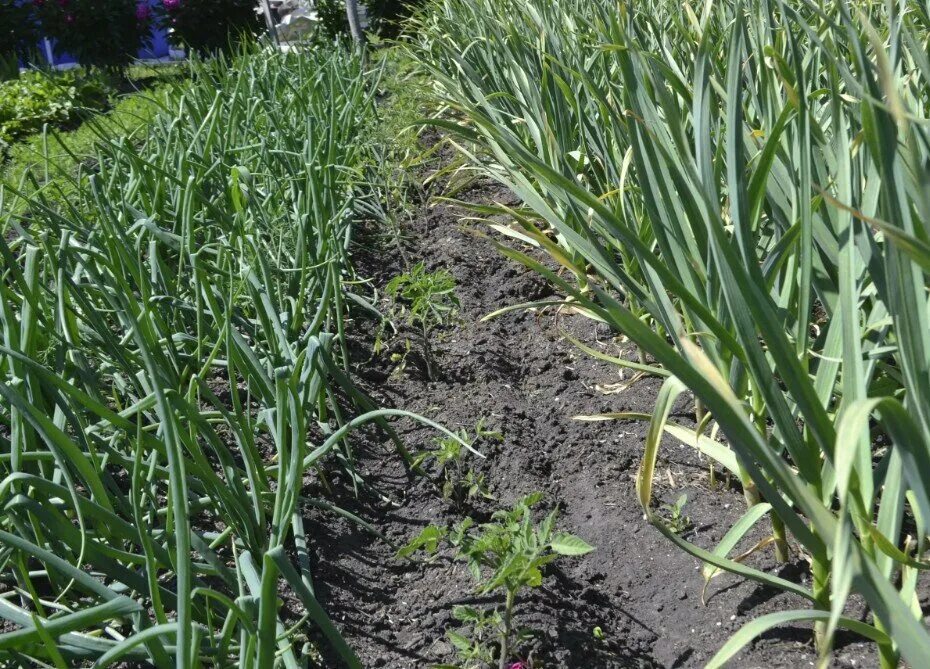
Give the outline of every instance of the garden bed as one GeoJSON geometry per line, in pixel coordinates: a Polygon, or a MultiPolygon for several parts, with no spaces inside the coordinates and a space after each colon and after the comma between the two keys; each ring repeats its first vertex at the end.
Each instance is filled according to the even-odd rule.
{"type": "Polygon", "coordinates": [[[678,5],[619,18],[610,0],[439,0],[410,27],[411,41],[377,62],[328,46],[285,54],[266,47],[190,64],[191,87],[165,82],[150,97],[133,96],[54,143],[39,135],[18,143],[0,171],[0,249],[5,260],[0,367],[0,583],[0,664],[87,666],[424,667],[447,669],[623,667],[923,666],[930,650],[925,618],[930,466],[927,201],[930,138],[924,123],[930,68],[919,53],[927,28],[901,24],[891,8],[874,7],[882,32],[838,6],[812,17],[786,5],[717,3],[682,24],[678,5]],[[886,65],[898,56],[918,67],[898,85],[886,65]],[[426,111],[438,116],[420,141],[405,133],[426,111]]]}
{"type": "MultiPolygon", "coordinates": [[[[593,359],[563,338],[565,332],[610,355],[632,355],[634,349],[591,320],[552,309],[541,312],[513,312],[483,323],[482,317],[503,306],[556,297],[536,275],[502,256],[488,239],[475,234],[489,229],[463,220],[468,213],[448,203],[425,202],[404,231],[410,262],[425,261],[428,271],[446,267],[456,277],[461,309],[459,323],[434,337],[437,380],[428,381],[413,352],[403,374],[398,374],[388,352],[372,357],[373,325],[360,322],[356,328],[369,331],[355,339],[357,373],[378,405],[403,407],[449,426],[473,431],[478,420],[504,435],[502,444],[479,444],[487,459],[469,461],[486,479],[494,499],[474,503],[471,513],[479,521],[534,490],[545,494],[543,505],[560,507],[558,526],[597,546],[593,553],[553,564],[543,585],[518,607],[517,624],[536,629],[536,639],[523,647],[521,657],[533,656],[537,667],[702,667],[736,630],[759,615],[799,605],[792,597],[728,575],[711,581],[704,606],[699,562],[674,547],[644,520],[633,483],[647,427],[643,422],[580,422],[572,416],[613,411],[652,412],[659,382],[646,378],[619,392],[603,392],[622,381],[616,366],[593,359]]],[[[401,561],[393,553],[428,524],[452,524],[463,519],[427,479],[408,472],[387,440],[369,439],[359,451],[359,473],[379,492],[355,501],[348,492],[337,503],[373,523],[395,546],[375,538],[353,522],[314,512],[308,525],[318,595],[366,667],[424,667],[456,660],[445,631],[459,627],[450,612],[458,604],[497,604],[490,597],[475,598],[474,583],[464,564],[445,554],[432,563],[401,561]]],[[[667,440],[657,479],[658,494],[667,504],[688,493],[689,539],[713,547],[745,510],[739,490],[708,485],[708,468],[690,448],[667,440]]],[[[762,638],[738,658],[739,667],[814,666],[810,626],[784,627],[762,638]]],[[[405,269],[398,254],[386,249],[368,249],[358,267],[380,287],[405,269]]],[[[876,661],[871,648],[841,633],[834,667],[873,666],[876,661]]],[[[514,195],[490,182],[479,181],[458,197],[474,204],[515,204],[514,195]]],[[[407,425],[400,435],[412,451],[429,447],[436,434],[427,427],[407,425]]],[[[777,569],[771,552],[752,557],[751,563],[794,580],[807,571],[792,563],[777,569]]],[[[690,421],[691,404],[680,403],[675,412],[678,421],[690,421]]],[[[393,351],[403,350],[400,336],[393,351]]]]}

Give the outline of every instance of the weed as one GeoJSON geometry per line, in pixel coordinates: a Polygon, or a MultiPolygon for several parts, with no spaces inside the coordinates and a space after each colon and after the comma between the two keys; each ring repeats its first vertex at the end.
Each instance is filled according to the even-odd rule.
{"type": "MultiPolygon", "coordinates": [[[[510,510],[499,510],[493,514],[491,522],[476,525],[471,519],[466,519],[450,531],[429,525],[412,541],[398,552],[398,557],[408,557],[421,549],[432,555],[437,551],[441,542],[446,541],[455,551],[456,559],[465,561],[471,573],[478,582],[477,595],[496,593],[503,596],[505,602],[497,626],[497,640],[500,650],[497,657],[499,669],[504,669],[514,647],[524,636],[523,632],[515,631],[513,627],[514,609],[518,595],[525,588],[540,587],[543,581],[542,568],[562,556],[580,556],[592,551],[593,547],[575,535],[554,531],[557,511],[553,510],[538,524],[534,524],[532,508],[542,500],[542,493],[534,493],[523,498],[510,510]]],[[[474,632],[476,618],[471,621],[474,632]]],[[[490,618],[479,619],[483,622],[490,618]]]]}
{"type": "Polygon", "coordinates": [[[692,524],[690,518],[684,514],[684,508],[687,503],[687,494],[681,494],[673,504],[664,504],[659,508],[667,514],[667,518],[668,528],[674,533],[678,535],[682,534],[690,528],[692,524]]]}
{"type": "Polygon", "coordinates": [[[429,115],[430,100],[428,82],[420,68],[407,51],[397,46],[377,51],[380,56],[377,71],[377,115],[366,133],[369,139],[368,158],[364,171],[368,195],[360,204],[365,215],[378,223],[377,228],[395,249],[406,267],[410,265],[405,246],[405,224],[411,222],[420,205],[429,197],[425,183],[425,167],[434,161],[436,152],[434,147],[424,148],[421,144],[421,136],[424,125],[419,121],[429,115]]]}
{"type": "Polygon", "coordinates": [[[413,461],[414,466],[419,466],[430,460],[435,461],[441,479],[436,485],[441,489],[443,498],[450,502],[460,511],[471,500],[477,497],[493,499],[488,489],[484,475],[476,472],[466,464],[467,454],[463,442],[473,446],[480,440],[503,442],[502,432],[484,430],[484,418],[476,424],[475,438],[470,438],[466,429],[461,429],[458,433],[459,440],[448,437],[437,437],[434,441],[434,448],[417,453],[413,461]]]}
{"type": "Polygon", "coordinates": [[[449,270],[442,269],[432,272],[427,272],[423,263],[419,262],[408,271],[395,277],[387,284],[386,291],[394,302],[391,315],[392,319],[403,318],[407,324],[415,328],[420,336],[427,378],[434,381],[434,364],[430,341],[430,337],[435,329],[448,324],[456,317],[460,304],[455,292],[456,282],[449,270]]]}
{"type": "Polygon", "coordinates": [[[455,606],[452,612],[452,617],[463,624],[470,631],[466,635],[452,630],[447,631],[447,637],[455,648],[461,665],[447,665],[443,669],[475,669],[491,665],[494,661],[494,644],[503,622],[500,612],[496,609],[490,611],[470,606],[455,606]]]}

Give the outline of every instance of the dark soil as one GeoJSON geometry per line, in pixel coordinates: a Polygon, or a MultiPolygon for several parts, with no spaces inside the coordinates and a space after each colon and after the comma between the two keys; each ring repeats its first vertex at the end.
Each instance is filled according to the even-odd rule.
{"type": "MultiPolygon", "coordinates": [[[[563,331],[611,355],[633,355],[631,347],[591,320],[563,311],[513,312],[484,323],[479,319],[500,307],[554,296],[544,281],[500,255],[490,242],[463,225],[463,211],[447,204],[424,205],[405,233],[409,258],[424,260],[429,270],[446,268],[456,276],[461,303],[460,324],[441,332],[433,341],[438,380],[425,379],[415,336],[404,374],[396,375],[388,353],[372,356],[373,324],[356,321],[357,376],[379,405],[411,410],[454,428],[474,429],[477,420],[504,434],[504,442],[480,441],[486,459],[469,463],[485,476],[495,500],[476,503],[471,511],[478,520],[535,490],[545,493],[544,506],[560,508],[558,528],[577,534],[598,548],[582,558],[564,558],[549,567],[543,586],[518,602],[517,625],[536,629],[535,639],[521,647],[512,660],[532,658],[534,667],[702,667],[731,635],[750,619],[778,610],[806,607],[804,601],[728,575],[713,580],[702,605],[700,563],[672,545],[643,519],[633,484],[647,426],[640,422],[580,422],[572,416],[612,411],[651,412],[659,382],[644,378],[623,390],[620,368],[585,355],[563,338],[563,331]]],[[[433,562],[395,560],[394,551],[428,524],[453,524],[463,517],[426,478],[410,474],[388,439],[370,438],[358,443],[358,472],[374,487],[357,498],[346,492],[339,505],[372,522],[395,546],[376,538],[353,522],[313,511],[308,514],[308,535],[313,538],[314,575],[318,596],[366,667],[425,667],[456,660],[445,631],[459,628],[450,611],[455,604],[496,601],[474,598],[475,583],[465,567],[445,554],[433,562]]],[[[687,492],[688,540],[712,548],[745,509],[740,491],[709,484],[708,467],[686,446],[666,440],[657,473],[656,495],[669,504],[687,492]]],[[[739,667],[814,666],[810,626],[782,627],[758,640],[732,664],[739,667]]],[[[383,250],[360,252],[360,270],[380,287],[404,269],[398,254],[383,250]]],[[[834,667],[876,666],[871,647],[852,638],[839,638],[834,667]]],[[[468,202],[516,204],[512,193],[481,181],[459,196],[468,202]]],[[[407,420],[395,424],[409,450],[429,448],[436,432],[407,420]]],[[[794,579],[806,579],[803,562],[778,568],[768,551],[750,558],[750,563],[794,579]]],[[[692,420],[689,404],[683,401],[673,419],[686,424],[692,420]]],[[[402,351],[403,337],[395,341],[393,351],[402,351]]]]}

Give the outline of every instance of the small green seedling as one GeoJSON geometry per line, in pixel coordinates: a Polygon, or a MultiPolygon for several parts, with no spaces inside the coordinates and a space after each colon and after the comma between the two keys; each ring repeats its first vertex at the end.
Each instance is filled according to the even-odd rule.
{"type": "Polygon", "coordinates": [[[479,584],[477,594],[501,593],[505,601],[498,629],[499,654],[497,659],[500,669],[505,667],[516,637],[513,627],[513,613],[518,594],[525,588],[539,587],[543,581],[543,567],[562,556],[579,556],[591,552],[594,548],[575,535],[554,531],[557,511],[553,510],[538,524],[534,524],[532,508],[544,498],[540,492],[523,497],[511,510],[500,510],[494,513],[490,522],[477,525],[470,519],[466,519],[451,531],[430,525],[416,538],[398,552],[398,557],[408,557],[420,549],[434,554],[443,540],[456,550],[456,559],[464,561],[479,584]]]}
{"type": "Polygon", "coordinates": [[[660,509],[666,512],[667,516],[668,528],[674,533],[679,535],[683,533],[691,527],[691,520],[688,516],[684,515],[684,508],[687,503],[687,494],[682,494],[677,499],[675,503],[670,505],[666,504],[661,505],[660,509]]]}
{"type": "Polygon", "coordinates": [[[456,281],[448,270],[442,269],[428,273],[421,261],[412,267],[409,271],[394,278],[386,285],[386,292],[395,301],[391,318],[403,317],[409,325],[416,328],[420,336],[428,380],[434,380],[434,365],[430,341],[431,334],[435,328],[445,325],[453,320],[460,306],[459,300],[455,293],[456,281]]]}
{"type": "MultiPolygon", "coordinates": [[[[392,373],[392,376],[401,377],[406,369],[406,361],[411,349],[410,340],[406,339],[404,342],[404,350],[402,353],[396,352],[391,354],[390,361],[396,365],[392,373]]],[[[375,350],[377,354],[381,349],[380,335],[376,343],[375,350]]]]}
{"type": "Polygon", "coordinates": [[[464,634],[450,630],[446,632],[447,637],[454,647],[459,660],[458,665],[441,665],[435,669],[479,669],[493,664],[498,631],[503,623],[500,612],[495,609],[490,611],[469,606],[455,606],[452,612],[452,617],[468,629],[469,633],[464,634]]]}
{"type": "Polygon", "coordinates": [[[485,430],[483,418],[477,424],[475,430],[475,438],[471,439],[464,428],[457,433],[461,441],[448,437],[441,437],[434,439],[435,448],[419,452],[414,456],[413,465],[417,467],[430,460],[434,460],[439,472],[440,480],[436,483],[442,492],[443,498],[450,502],[457,508],[461,509],[471,500],[478,497],[493,499],[488,489],[484,475],[476,472],[468,466],[466,460],[468,453],[462,442],[474,446],[481,440],[492,441],[503,441],[503,436],[500,432],[485,430]]]}
{"type": "Polygon", "coordinates": [[[476,424],[475,429],[476,437],[491,441],[500,442],[504,442],[504,435],[501,431],[485,429],[485,418],[481,418],[476,424]]]}

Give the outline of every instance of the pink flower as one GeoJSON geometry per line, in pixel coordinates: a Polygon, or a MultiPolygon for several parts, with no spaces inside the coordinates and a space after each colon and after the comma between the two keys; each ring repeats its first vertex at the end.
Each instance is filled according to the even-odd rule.
{"type": "Polygon", "coordinates": [[[150,18],[151,14],[151,10],[148,4],[145,3],[141,3],[137,5],[135,14],[137,21],[142,22],[146,21],[150,18]]]}
{"type": "Polygon", "coordinates": [[[518,661],[513,663],[508,666],[508,669],[529,669],[528,665],[521,661],[518,661]]]}
{"type": "Polygon", "coordinates": [[[65,17],[65,22],[68,24],[73,24],[75,21],[75,16],[71,14],[67,14],[65,17]]]}
{"type": "Polygon", "coordinates": [[[63,8],[67,7],[70,3],[69,0],[57,0],[59,6],[63,8]]]}
{"type": "Polygon", "coordinates": [[[163,0],[163,5],[166,11],[174,11],[180,8],[181,4],[181,0],[163,0]]]}

